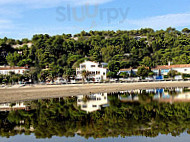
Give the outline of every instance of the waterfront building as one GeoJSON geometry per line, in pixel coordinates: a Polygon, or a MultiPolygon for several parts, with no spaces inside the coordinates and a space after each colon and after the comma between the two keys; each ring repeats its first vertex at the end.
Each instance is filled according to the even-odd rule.
{"type": "Polygon", "coordinates": [[[166,75],[167,75],[167,74],[170,70],[174,70],[180,73],[189,74],[190,74],[190,64],[181,64],[177,65],[163,65],[157,66],[157,67],[152,69],[153,72],[157,74],[166,75]]]}
{"type": "Polygon", "coordinates": [[[14,72],[16,74],[24,74],[24,72],[29,71],[29,70],[28,66],[23,67],[19,67],[15,66],[14,67],[8,66],[0,66],[0,74],[7,75],[11,74],[10,73],[10,72],[14,72]]]}
{"type": "Polygon", "coordinates": [[[107,79],[107,75],[108,69],[105,67],[109,64],[105,63],[99,63],[91,61],[86,61],[82,63],[79,66],[79,68],[76,68],[76,80],[79,81],[83,80],[84,79],[83,72],[83,71],[88,72],[88,74],[85,79],[85,81],[98,82],[100,82],[107,79]]]}
{"type": "MultiPolygon", "coordinates": [[[[190,64],[186,64],[172,65],[168,64],[170,65],[159,65],[154,68],[150,69],[154,72],[154,74],[159,76],[162,75],[160,76],[164,75],[167,75],[169,71],[174,70],[178,72],[179,73],[186,74],[190,74],[190,64]]],[[[125,72],[129,74],[137,74],[135,73],[139,70],[137,69],[130,68],[126,69],[119,69],[121,70],[117,73],[119,74],[123,72],[125,72]]]]}

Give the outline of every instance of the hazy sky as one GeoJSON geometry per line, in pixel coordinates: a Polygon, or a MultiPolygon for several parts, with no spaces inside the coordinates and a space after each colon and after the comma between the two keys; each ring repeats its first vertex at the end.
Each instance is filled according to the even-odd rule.
{"type": "Polygon", "coordinates": [[[20,39],[25,37],[30,38],[35,34],[46,33],[52,35],[60,34],[65,33],[69,33],[73,34],[78,33],[83,30],[87,31],[94,30],[125,30],[138,29],[148,27],[155,29],[165,29],[170,26],[180,30],[186,27],[190,28],[190,0],[88,0],[21,0],[0,0],[0,37],[6,37],[20,39]]]}

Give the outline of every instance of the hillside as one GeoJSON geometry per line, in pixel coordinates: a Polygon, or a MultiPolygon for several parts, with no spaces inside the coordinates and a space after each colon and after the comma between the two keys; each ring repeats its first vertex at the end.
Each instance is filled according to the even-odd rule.
{"type": "Polygon", "coordinates": [[[179,31],[174,28],[167,28],[169,29],[155,31],[152,29],[145,29],[126,31],[93,31],[87,32],[83,31],[79,34],[73,35],[67,34],[52,36],[46,34],[34,35],[31,40],[25,39],[18,41],[11,39],[3,38],[5,39],[0,39],[0,65],[8,64],[12,66],[23,66],[27,64],[31,67],[35,67],[36,72],[40,72],[43,68],[50,67],[53,76],[60,75],[64,74],[70,69],[77,67],[79,63],[86,59],[101,62],[108,62],[110,67],[112,71],[116,71],[122,68],[136,67],[140,65],[144,65],[149,67],[153,67],[157,65],[163,65],[168,64],[169,60],[173,64],[190,64],[190,30],[186,28],[181,31],[179,31]],[[21,45],[25,43],[26,45],[15,48],[12,48],[19,43],[21,45]],[[30,47],[26,46],[30,43],[30,47]]]}

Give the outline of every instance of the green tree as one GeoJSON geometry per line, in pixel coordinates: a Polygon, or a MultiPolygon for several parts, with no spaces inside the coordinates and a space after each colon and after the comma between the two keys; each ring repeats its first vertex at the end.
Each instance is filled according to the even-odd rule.
{"type": "Polygon", "coordinates": [[[107,77],[110,78],[116,78],[117,77],[117,73],[115,72],[110,71],[107,73],[107,77]]]}
{"type": "Polygon", "coordinates": [[[144,57],[141,63],[143,65],[147,67],[152,67],[153,66],[153,62],[151,58],[147,56],[145,57],[144,57]]]}
{"type": "Polygon", "coordinates": [[[112,72],[118,72],[120,68],[120,63],[117,61],[110,61],[108,64],[108,69],[112,72]]]}
{"type": "MultiPolygon", "coordinates": [[[[69,82],[70,82],[71,77],[74,77],[74,73],[73,69],[68,68],[68,70],[67,68],[64,75],[63,73],[63,77],[69,82]]],[[[86,74],[85,73],[85,75],[86,75],[86,74]]]]}
{"type": "Polygon", "coordinates": [[[83,70],[82,73],[82,78],[84,83],[86,79],[88,82],[88,76],[89,78],[90,72],[89,71],[83,70]]]}
{"type": "Polygon", "coordinates": [[[125,72],[122,72],[118,75],[121,77],[125,78],[129,77],[129,74],[125,72]]]}
{"type": "Polygon", "coordinates": [[[143,66],[142,66],[138,68],[137,75],[141,77],[145,77],[148,76],[149,70],[147,67],[143,66]]]}
{"type": "Polygon", "coordinates": [[[174,78],[178,73],[176,70],[170,70],[167,75],[168,75],[168,77],[174,78]]]}
{"type": "Polygon", "coordinates": [[[184,33],[190,33],[190,29],[186,28],[185,28],[181,31],[184,33]]]}

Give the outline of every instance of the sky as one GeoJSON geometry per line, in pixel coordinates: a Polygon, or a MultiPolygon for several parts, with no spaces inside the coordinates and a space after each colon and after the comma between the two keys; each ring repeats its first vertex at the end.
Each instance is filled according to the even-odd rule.
{"type": "Polygon", "coordinates": [[[15,39],[30,38],[36,34],[47,34],[51,35],[64,34],[76,34],[82,31],[99,30],[130,30],[144,28],[152,28],[155,30],[165,29],[168,27],[173,27],[177,29],[177,30],[181,30],[186,27],[190,28],[190,0],[0,0],[0,38],[6,37],[15,39]]]}

